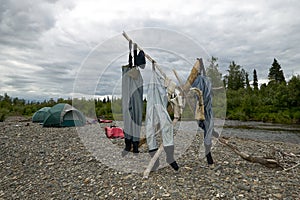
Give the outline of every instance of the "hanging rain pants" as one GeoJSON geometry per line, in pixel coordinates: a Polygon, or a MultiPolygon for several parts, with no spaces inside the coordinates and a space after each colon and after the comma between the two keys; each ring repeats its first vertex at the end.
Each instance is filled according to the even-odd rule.
{"type": "Polygon", "coordinates": [[[211,151],[212,143],[212,137],[214,125],[213,117],[212,102],[212,96],[211,91],[212,93],[212,88],[211,83],[208,77],[200,75],[198,75],[196,79],[192,85],[192,87],[195,87],[201,90],[203,95],[204,106],[204,110],[205,120],[203,121],[197,121],[200,128],[204,129],[204,137],[205,155],[206,155],[211,151]]]}
{"type": "Polygon", "coordinates": [[[136,68],[132,68],[128,66],[123,66],[122,69],[122,109],[124,125],[124,134],[125,138],[131,140],[135,142],[139,141],[140,137],[140,133],[142,124],[143,102],[143,80],[139,70],[136,68]]]}
{"type": "Polygon", "coordinates": [[[147,93],[147,100],[146,131],[146,135],[149,151],[157,149],[157,144],[155,134],[161,132],[162,136],[163,144],[165,147],[174,145],[173,136],[173,128],[172,121],[166,109],[168,101],[166,88],[164,85],[164,80],[157,74],[155,70],[152,70],[152,74],[149,85],[147,93]]]}

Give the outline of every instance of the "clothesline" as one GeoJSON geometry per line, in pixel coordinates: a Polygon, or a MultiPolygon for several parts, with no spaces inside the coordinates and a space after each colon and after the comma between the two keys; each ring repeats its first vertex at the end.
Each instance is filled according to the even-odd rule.
{"type": "MultiPolygon", "coordinates": [[[[202,59],[201,58],[197,58],[197,60],[192,69],[185,83],[183,83],[175,69],[173,71],[180,85],[175,87],[179,89],[180,93],[180,94],[175,97],[173,102],[175,106],[174,107],[174,114],[175,112],[175,107],[176,109],[179,117],[174,117],[173,121],[171,126],[175,126],[181,115],[185,104],[184,101],[184,97],[190,90],[190,88],[196,79],[203,70],[203,74],[205,77],[205,71],[202,59]],[[176,102],[175,100],[176,97],[176,102]]],[[[145,169],[143,178],[148,178],[150,172],[159,157],[162,152],[164,148],[163,142],[153,156],[146,169],[145,169]]],[[[145,57],[152,63],[153,68],[157,69],[160,73],[160,74],[156,73],[157,75],[161,75],[165,80],[170,80],[152,57],[144,52],[145,57]]],[[[139,51],[143,50],[137,43],[133,42],[130,38],[126,33],[127,32],[123,31],[122,35],[130,42],[134,43],[139,51]]],[[[190,102],[189,101],[185,102],[191,107],[191,110],[193,110],[190,102]]],[[[199,99],[202,94],[198,95],[199,99]]],[[[175,169],[172,165],[171,166],[175,169]]],[[[174,154],[173,152],[172,155],[174,154]]],[[[177,168],[178,170],[178,165],[177,168]]]]}

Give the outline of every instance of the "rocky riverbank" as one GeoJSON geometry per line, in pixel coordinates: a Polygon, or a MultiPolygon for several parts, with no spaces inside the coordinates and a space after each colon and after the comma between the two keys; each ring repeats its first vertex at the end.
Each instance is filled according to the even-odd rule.
{"type": "MultiPolygon", "coordinates": [[[[227,140],[241,151],[258,156],[274,156],[286,170],[268,168],[259,164],[251,163],[242,159],[221,143],[214,146],[212,153],[215,160],[215,166],[212,170],[208,168],[205,159],[199,159],[199,145],[197,141],[198,134],[195,140],[183,155],[177,160],[181,168],[177,173],[168,166],[151,173],[148,179],[143,179],[143,173],[127,173],[105,165],[88,151],[75,128],[44,128],[40,125],[18,120],[13,120],[0,123],[0,199],[287,199],[300,199],[300,166],[293,168],[300,160],[300,149],[299,144],[253,140],[231,137],[227,140]]],[[[97,133],[99,137],[103,137],[104,131],[97,133]]]]}

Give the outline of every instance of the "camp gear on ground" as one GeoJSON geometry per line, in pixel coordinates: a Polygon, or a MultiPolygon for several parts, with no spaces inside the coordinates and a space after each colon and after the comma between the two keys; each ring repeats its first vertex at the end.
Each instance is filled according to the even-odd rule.
{"type": "Polygon", "coordinates": [[[134,79],[127,73],[131,70],[128,66],[123,66],[122,69],[122,107],[124,126],[124,132],[125,138],[130,139],[134,141],[139,141],[142,122],[143,104],[143,80],[139,70],[138,71],[137,77],[138,78],[134,79]]]}
{"type": "Polygon", "coordinates": [[[149,150],[158,149],[157,144],[155,134],[156,136],[156,131],[161,132],[163,141],[163,145],[166,146],[174,145],[173,136],[173,128],[172,121],[166,109],[168,101],[166,89],[164,86],[163,78],[160,77],[155,70],[152,70],[152,74],[149,85],[148,90],[147,96],[146,121],[146,134],[147,142],[149,150]]]}
{"type": "Polygon", "coordinates": [[[98,122],[101,123],[112,123],[114,121],[112,120],[108,120],[102,119],[98,119],[98,122]]]}
{"type": "Polygon", "coordinates": [[[50,109],[48,114],[43,123],[43,127],[63,127],[80,126],[84,126],[86,123],[86,119],[84,115],[78,110],[72,106],[68,104],[64,103],[59,103],[54,106],[50,109]]]}
{"type": "Polygon", "coordinates": [[[124,136],[123,129],[119,127],[113,126],[107,126],[109,127],[105,127],[105,133],[108,138],[122,138],[123,140],[124,136]]]}
{"type": "Polygon", "coordinates": [[[48,114],[50,109],[52,108],[50,107],[44,107],[40,109],[33,114],[32,118],[32,122],[37,123],[42,123],[44,121],[48,114]]]}

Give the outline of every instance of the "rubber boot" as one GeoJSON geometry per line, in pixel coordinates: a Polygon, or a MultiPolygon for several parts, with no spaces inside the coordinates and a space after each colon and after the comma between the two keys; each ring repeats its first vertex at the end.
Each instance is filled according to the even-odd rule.
{"type": "Polygon", "coordinates": [[[166,160],[169,165],[176,171],[178,171],[179,167],[177,163],[174,158],[174,147],[173,145],[171,146],[164,146],[164,149],[166,153],[166,160]]]}
{"type": "Polygon", "coordinates": [[[132,142],[133,146],[133,153],[139,153],[138,146],[139,148],[139,141],[134,141],[132,142]]]}
{"type": "MultiPolygon", "coordinates": [[[[152,171],[156,171],[158,168],[160,164],[159,159],[159,157],[155,162],[151,170],[152,171]]],[[[157,149],[149,150],[149,154],[151,157],[152,159],[156,153],[158,149],[156,148],[157,149]]]]}
{"type": "Polygon", "coordinates": [[[130,139],[125,138],[125,147],[123,151],[122,152],[122,157],[126,156],[130,151],[131,149],[132,140],[130,139]]]}
{"type": "Polygon", "coordinates": [[[213,159],[211,155],[211,152],[209,152],[206,156],[208,165],[213,165],[214,164],[213,159]]]}

